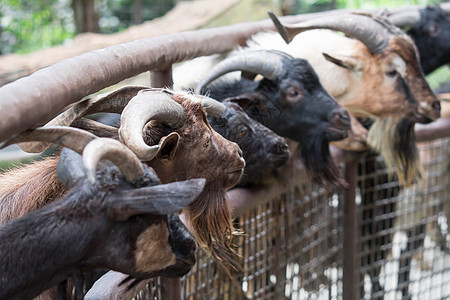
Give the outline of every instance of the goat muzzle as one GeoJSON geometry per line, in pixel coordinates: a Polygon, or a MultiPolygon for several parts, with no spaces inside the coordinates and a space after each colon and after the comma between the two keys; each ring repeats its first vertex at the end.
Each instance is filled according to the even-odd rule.
{"type": "Polygon", "coordinates": [[[342,139],[348,136],[348,131],[351,130],[351,124],[350,117],[346,109],[339,107],[332,110],[328,115],[328,120],[330,124],[328,129],[330,136],[330,141],[334,141],[342,139]]]}

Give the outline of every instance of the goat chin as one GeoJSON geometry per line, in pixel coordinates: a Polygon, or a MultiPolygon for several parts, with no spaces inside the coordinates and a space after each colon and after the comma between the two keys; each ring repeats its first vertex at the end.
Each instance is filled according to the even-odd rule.
{"type": "MultiPolygon", "coordinates": [[[[397,175],[401,184],[408,186],[412,184],[423,177],[423,169],[418,154],[418,150],[415,142],[414,129],[414,123],[406,119],[400,119],[388,117],[386,118],[377,118],[370,128],[367,135],[367,142],[369,146],[383,157],[388,167],[394,167],[397,171],[397,175]]],[[[395,171],[394,169],[390,168],[389,173],[393,176],[395,171]]]]}

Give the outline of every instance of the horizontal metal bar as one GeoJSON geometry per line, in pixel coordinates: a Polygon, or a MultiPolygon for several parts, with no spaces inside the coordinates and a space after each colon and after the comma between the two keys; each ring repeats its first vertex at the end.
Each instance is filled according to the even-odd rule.
{"type": "MultiPolygon", "coordinates": [[[[66,106],[102,89],[143,72],[156,69],[163,70],[173,64],[197,57],[230,51],[239,45],[243,45],[248,38],[257,32],[274,29],[271,21],[267,19],[262,21],[243,23],[223,27],[190,31],[138,40],[109,47],[64,60],[49,67],[40,70],[29,76],[19,79],[0,88],[0,109],[4,114],[0,121],[0,142],[14,135],[44,124],[52,118],[66,106]]],[[[380,8],[376,10],[341,10],[282,17],[282,21],[289,23],[302,21],[323,16],[330,16],[350,12],[380,12],[380,8]]]]}

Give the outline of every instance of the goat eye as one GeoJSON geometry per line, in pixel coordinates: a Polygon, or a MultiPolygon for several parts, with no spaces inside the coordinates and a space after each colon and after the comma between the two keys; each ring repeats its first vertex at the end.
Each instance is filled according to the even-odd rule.
{"type": "Polygon", "coordinates": [[[429,26],[428,31],[430,36],[434,37],[438,35],[440,31],[440,27],[436,24],[435,25],[434,23],[429,26]]]}
{"type": "Polygon", "coordinates": [[[241,136],[245,136],[248,132],[248,128],[245,126],[240,126],[239,131],[239,135],[241,136]]]}
{"type": "Polygon", "coordinates": [[[301,98],[301,94],[299,90],[293,87],[289,87],[286,94],[286,98],[288,102],[294,103],[298,102],[301,98]]]}
{"type": "Polygon", "coordinates": [[[399,73],[395,70],[389,70],[391,71],[387,71],[386,74],[388,77],[394,77],[399,73]]]}

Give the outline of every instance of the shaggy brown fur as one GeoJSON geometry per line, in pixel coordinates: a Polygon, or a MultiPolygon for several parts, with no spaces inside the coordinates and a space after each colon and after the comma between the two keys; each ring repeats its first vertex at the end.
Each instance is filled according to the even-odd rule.
{"type": "Polygon", "coordinates": [[[0,222],[3,223],[15,218],[21,217],[31,211],[35,210],[56,199],[64,194],[66,190],[64,186],[58,178],[55,172],[59,157],[50,157],[45,159],[20,168],[14,169],[6,173],[0,175],[0,222]]]}
{"type": "MultiPolygon", "coordinates": [[[[232,236],[235,232],[232,225],[229,207],[226,200],[226,190],[236,184],[240,177],[242,166],[242,162],[238,153],[240,148],[235,144],[225,139],[212,129],[207,121],[205,111],[199,102],[194,102],[180,96],[174,99],[185,108],[188,117],[183,126],[175,131],[180,134],[180,145],[173,160],[166,160],[161,157],[148,163],[156,172],[163,183],[183,180],[188,178],[202,177],[208,179],[204,190],[196,200],[185,209],[185,214],[195,237],[200,246],[210,252],[213,256],[226,265],[234,265],[227,257],[232,252],[231,245],[232,236]]],[[[167,128],[162,128],[153,122],[147,130],[153,134],[147,134],[148,140],[145,141],[150,145],[156,143],[163,135],[167,134],[167,128]],[[158,130],[159,134],[155,134],[158,130]]]]}

